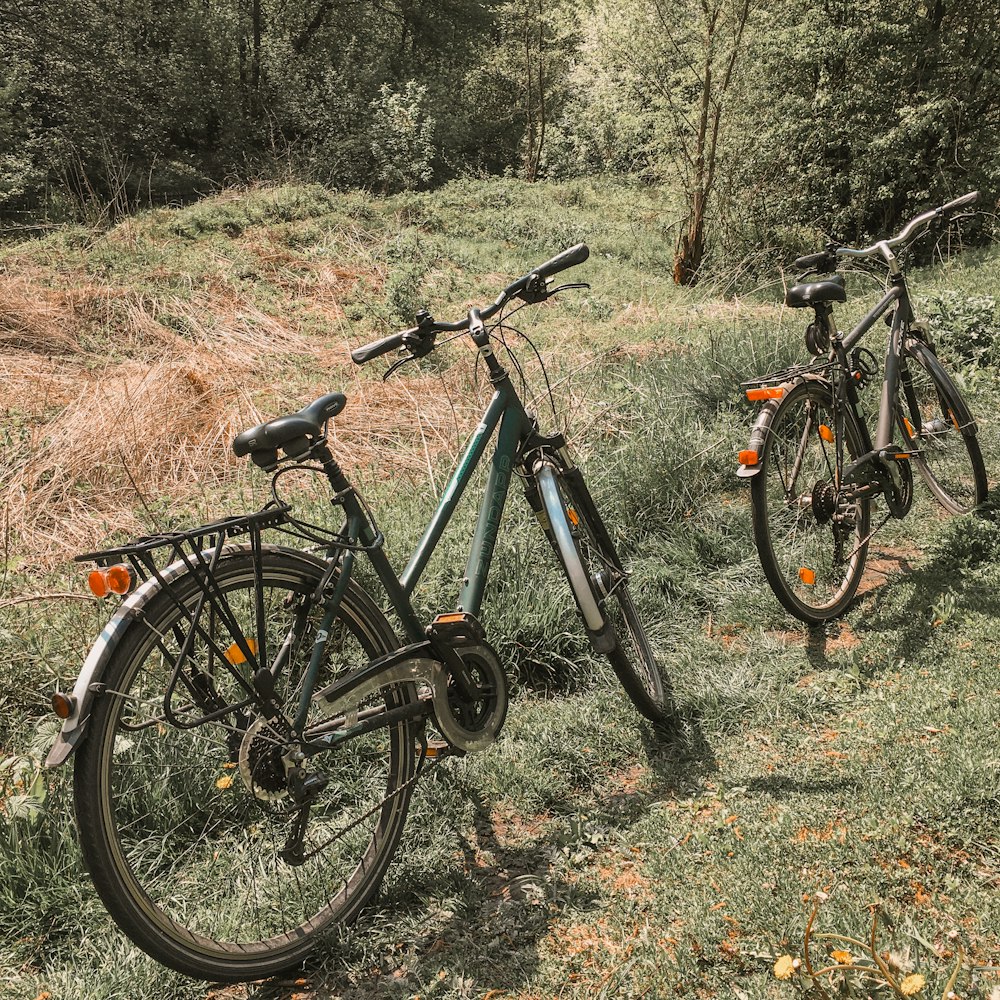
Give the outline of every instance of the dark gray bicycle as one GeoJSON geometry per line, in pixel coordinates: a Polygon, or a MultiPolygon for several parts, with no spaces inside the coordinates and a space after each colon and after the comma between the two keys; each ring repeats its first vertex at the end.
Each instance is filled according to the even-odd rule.
{"type": "Polygon", "coordinates": [[[497,739],[508,707],[507,676],[478,619],[505,500],[514,474],[566,574],[592,648],[608,657],[631,700],[650,720],[663,721],[671,713],[669,690],[634,607],[626,569],[561,434],[543,435],[493,349],[511,310],[553,296],[548,279],[589,256],[581,243],[509,285],[490,306],[449,324],[418,313],[418,325],[352,352],[357,364],[400,350],[400,363],[429,354],[441,332],[472,337],[495,391],[417,548],[401,574],[390,565],[376,521],[327,446],[326,426],[347,404],[338,392],[238,435],[233,449],[272,474],[273,501],[262,510],[189,530],[151,537],[80,557],[98,564],[90,575],[93,592],[125,597],[93,648],[71,693],[52,698],[64,727],[47,763],[60,764],[77,748],[73,791],[84,857],[104,904],[129,937],[158,960],[189,975],[218,982],[264,978],[301,962],[325,927],[353,919],[377,889],[400,840],[415,781],[448,755],[483,751],[497,739]],[[425,622],[409,599],[495,430],[496,444],[456,607],[425,622]],[[344,526],[335,532],[302,519],[282,497],[281,480],[294,469],[325,475],[344,526]],[[359,555],[369,560],[399,624],[398,634],[352,572],[359,555]],[[296,541],[294,546],[264,540],[273,532],[296,541]]]}
{"type": "Polygon", "coordinates": [[[786,306],[813,309],[814,317],[805,332],[806,346],[817,362],[776,372],[744,384],[748,400],[763,400],[747,449],[740,453],[738,475],[751,480],[754,537],[767,581],[782,604],[799,619],[815,624],[842,614],[855,594],[864,571],[869,539],[891,518],[903,518],[912,506],[914,465],[942,506],[951,513],[969,512],[986,499],[987,480],[974,417],[936,353],[926,325],[915,321],[903,270],[894,252],[975,203],[977,191],[913,218],[897,236],[860,249],[834,245],[795,261],[805,273],[786,293],[786,306]],[[876,258],[888,265],[888,287],[883,297],[848,335],[836,331],[832,303],[847,301],[843,277],[813,278],[834,271],[840,259],[876,258]],[[859,391],[881,374],[876,356],[858,343],[882,316],[890,326],[874,441],[859,407],[859,391]],[[879,524],[871,526],[871,506],[876,497],[882,499],[888,512],[879,524]]]}

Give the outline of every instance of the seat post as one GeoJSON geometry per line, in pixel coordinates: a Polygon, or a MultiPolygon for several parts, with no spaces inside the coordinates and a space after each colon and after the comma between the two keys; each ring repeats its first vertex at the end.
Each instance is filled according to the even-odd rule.
{"type": "Polygon", "coordinates": [[[350,489],[350,483],[342,469],[329,448],[325,440],[316,443],[313,447],[313,453],[321,464],[334,491],[339,494],[346,490],[350,489]]]}

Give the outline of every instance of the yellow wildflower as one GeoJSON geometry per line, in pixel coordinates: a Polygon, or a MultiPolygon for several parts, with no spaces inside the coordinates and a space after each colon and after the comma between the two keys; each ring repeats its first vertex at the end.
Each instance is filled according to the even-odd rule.
{"type": "Polygon", "coordinates": [[[919,974],[910,974],[904,978],[900,984],[899,990],[904,996],[908,997],[917,995],[924,987],[926,982],[925,977],[919,974]]]}
{"type": "Polygon", "coordinates": [[[227,775],[220,776],[216,782],[216,787],[223,790],[229,788],[231,785],[233,780],[232,776],[227,774],[227,775]]]}
{"type": "Polygon", "coordinates": [[[776,978],[783,980],[791,979],[796,969],[795,963],[791,956],[787,955],[781,955],[774,964],[773,970],[776,978]]]}
{"type": "Polygon", "coordinates": [[[839,965],[853,965],[854,961],[852,956],[849,951],[843,950],[833,950],[831,953],[831,958],[839,965]]]}

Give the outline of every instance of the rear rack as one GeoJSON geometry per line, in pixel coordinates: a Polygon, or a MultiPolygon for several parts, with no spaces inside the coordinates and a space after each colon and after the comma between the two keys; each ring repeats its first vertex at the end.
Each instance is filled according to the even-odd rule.
{"type": "Polygon", "coordinates": [[[289,615],[289,633],[284,642],[268,634],[264,603],[262,532],[272,529],[315,543],[326,550],[330,560],[315,593],[306,600],[320,600],[341,561],[336,553],[353,546],[343,535],[292,517],[290,505],[274,500],[258,511],[186,529],[147,536],[118,546],[76,556],[77,563],[91,561],[103,568],[128,561],[141,585],[157,583],[160,591],[168,596],[180,614],[168,633],[154,641],[170,671],[163,702],[162,716],[143,722],[142,727],[164,721],[184,730],[229,716],[234,718],[248,706],[262,702],[256,686],[262,671],[280,670],[280,662],[301,624],[289,615]],[[252,607],[237,614],[215,576],[220,558],[231,539],[242,539],[252,555],[254,570],[252,607]],[[184,575],[196,584],[182,599],[171,584],[184,575]],[[224,672],[235,682],[236,692],[220,697],[218,681],[224,672]]]}
{"type": "Polygon", "coordinates": [[[828,370],[836,363],[828,358],[806,365],[796,365],[762,376],[743,382],[740,386],[741,390],[746,390],[791,382],[809,375],[818,374],[828,370]]]}

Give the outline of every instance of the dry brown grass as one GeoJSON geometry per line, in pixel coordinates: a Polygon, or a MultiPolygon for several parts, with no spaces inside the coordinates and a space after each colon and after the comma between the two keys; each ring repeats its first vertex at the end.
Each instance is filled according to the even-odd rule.
{"type": "MultiPolygon", "coordinates": [[[[472,406],[458,376],[416,374],[384,384],[364,376],[351,366],[345,336],[334,323],[334,340],[318,344],[294,327],[230,297],[168,304],[173,327],[180,318],[184,336],[159,321],[167,307],[158,300],[95,287],[75,294],[46,291],[28,279],[6,280],[0,333],[0,422],[7,442],[0,457],[0,505],[20,555],[48,565],[102,544],[109,533],[143,534],[155,526],[157,513],[200,494],[220,499],[241,473],[229,445],[238,431],[304,404],[322,392],[343,388],[350,402],[331,433],[335,450],[348,467],[371,465],[392,450],[392,471],[427,477],[442,452],[453,452],[472,406]],[[105,359],[81,348],[82,335],[99,326],[113,333],[103,338],[125,357],[105,359]]],[[[336,305],[329,300],[315,305],[336,314],[336,305]]]]}
{"type": "MultiPolygon", "coordinates": [[[[215,516],[245,508],[266,491],[266,476],[236,462],[229,446],[235,433],[298,407],[327,391],[343,390],[349,403],[330,430],[334,451],[348,469],[370,468],[377,475],[429,484],[435,493],[443,486],[442,459],[459,454],[491,389],[457,343],[438,356],[455,364],[436,372],[414,364],[386,383],[352,364],[348,350],[360,338],[345,320],[342,302],[362,282],[369,291],[384,277],[375,266],[368,270],[324,260],[304,261],[259,230],[242,238],[295,311],[276,316],[261,311],[251,296],[223,279],[204,281],[190,298],[98,283],[78,272],[54,276],[32,260],[10,260],[0,282],[0,522],[8,526],[16,553],[50,567],[82,551],[102,546],[110,535],[141,535],[161,527],[163,519],[181,523],[195,505],[215,516]]],[[[568,354],[567,368],[551,370],[564,415],[581,427],[598,414],[584,397],[600,366],[568,354]]],[[[533,358],[526,357],[530,391],[545,389],[533,358]]],[[[547,401],[534,401],[548,426],[547,401]]]]}

